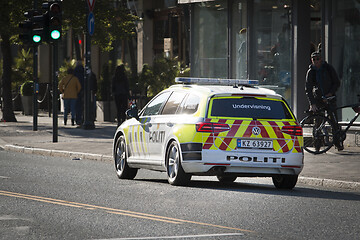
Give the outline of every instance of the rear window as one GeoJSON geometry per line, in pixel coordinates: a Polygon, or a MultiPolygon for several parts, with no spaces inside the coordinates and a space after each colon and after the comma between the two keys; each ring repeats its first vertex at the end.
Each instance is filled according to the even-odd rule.
{"type": "Polygon", "coordinates": [[[209,113],[210,117],[220,117],[241,118],[264,119],[292,119],[292,115],[286,107],[284,102],[276,100],[264,99],[260,99],[252,97],[236,98],[230,97],[232,98],[216,98],[212,99],[211,109],[209,113]]]}

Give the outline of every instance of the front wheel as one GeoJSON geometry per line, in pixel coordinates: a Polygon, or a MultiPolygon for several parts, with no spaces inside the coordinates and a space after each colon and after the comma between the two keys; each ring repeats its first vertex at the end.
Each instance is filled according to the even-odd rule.
{"type": "Polygon", "coordinates": [[[309,115],[303,119],[300,123],[303,129],[304,149],[310,153],[317,154],[325,153],[327,151],[333,146],[334,142],[334,137],[335,129],[332,122],[329,118],[319,115],[309,115]]]}
{"type": "Polygon", "coordinates": [[[134,179],[137,173],[138,169],[132,168],[129,167],[127,163],[126,142],[124,136],[120,136],[117,140],[114,151],[114,153],[115,167],[118,178],[123,179],[134,179]]]}
{"type": "Polygon", "coordinates": [[[189,182],[191,178],[190,174],[185,173],[181,165],[180,152],[179,148],[176,142],[174,140],[169,146],[166,153],[166,167],[168,179],[168,182],[172,185],[179,185],[177,186],[185,185],[189,182]]]}
{"type": "Polygon", "coordinates": [[[292,189],[294,188],[296,184],[298,179],[298,175],[278,175],[280,176],[276,176],[272,177],[273,184],[274,184],[276,188],[281,189],[292,189]]]}

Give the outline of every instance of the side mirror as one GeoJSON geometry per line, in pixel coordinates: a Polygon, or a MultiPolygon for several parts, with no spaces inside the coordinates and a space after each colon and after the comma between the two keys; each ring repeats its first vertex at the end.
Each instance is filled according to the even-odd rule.
{"type": "Polygon", "coordinates": [[[126,114],[128,118],[137,118],[135,119],[139,120],[138,111],[137,107],[136,106],[132,106],[131,108],[126,111],[126,114]]]}

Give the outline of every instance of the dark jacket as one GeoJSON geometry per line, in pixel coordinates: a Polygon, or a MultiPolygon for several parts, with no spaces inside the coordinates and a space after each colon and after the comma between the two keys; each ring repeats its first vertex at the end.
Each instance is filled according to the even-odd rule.
{"type": "Polygon", "coordinates": [[[321,85],[317,80],[317,68],[312,65],[310,65],[306,75],[305,91],[310,104],[316,104],[316,100],[330,93],[334,96],[340,85],[340,81],[337,74],[335,70],[331,65],[326,62],[323,62],[321,67],[319,71],[321,76],[321,85]],[[316,94],[314,93],[314,89],[317,89],[316,94]]]}

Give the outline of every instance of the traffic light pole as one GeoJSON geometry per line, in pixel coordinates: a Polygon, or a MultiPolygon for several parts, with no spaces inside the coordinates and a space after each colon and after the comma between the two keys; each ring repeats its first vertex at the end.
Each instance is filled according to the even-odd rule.
{"type": "Polygon", "coordinates": [[[57,76],[58,64],[58,45],[59,44],[55,43],[52,45],[53,51],[53,77],[53,96],[52,100],[53,120],[53,142],[58,142],[58,94],[58,80],[57,76]]]}
{"type": "Polygon", "coordinates": [[[91,37],[89,33],[88,32],[86,33],[85,50],[86,54],[85,57],[84,88],[84,119],[83,128],[88,130],[96,128],[95,127],[95,126],[93,118],[91,118],[90,114],[91,112],[90,107],[94,107],[90,105],[90,97],[91,99],[90,92],[90,83],[92,70],[91,69],[91,37]]]}
{"type": "Polygon", "coordinates": [[[37,72],[38,64],[38,47],[39,46],[35,45],[33,47],[33,131],[37,131],[38,129],[38,101],[37,103],[38,95],[38,70],[37,72]]]}
{"type": "MultiPolygon", "coordinates": [[[[37,103],[38,95],[38,51],[38,45],[35,44],[33,47],[33,131],[37,131],[38,129],[38,101],[37,103]]],[[[37,7],[37,0],[34,0],[34,8],[36,11],[37,7]]]]}

